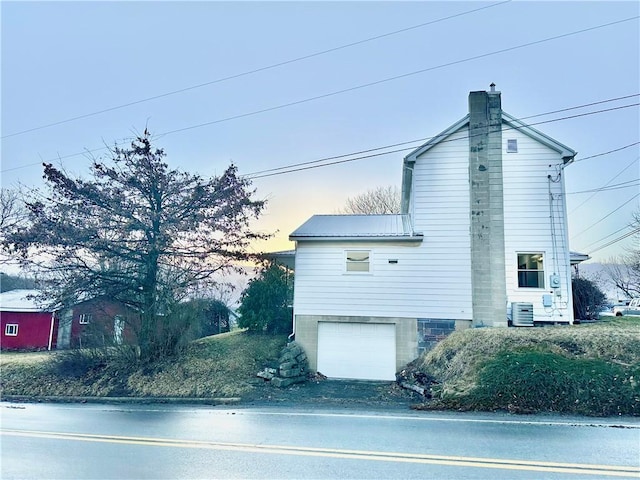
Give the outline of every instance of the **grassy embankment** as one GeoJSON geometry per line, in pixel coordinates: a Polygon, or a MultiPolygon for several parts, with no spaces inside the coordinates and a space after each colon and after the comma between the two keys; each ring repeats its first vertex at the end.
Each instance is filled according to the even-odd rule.
{"type": "Polygon", "coordinates": [[[262,380],[255,378],[256,373],[267,365],[275,363],[280,352],[286,341],[286,336],[271,336],[253,335],[242,332],[235,332],[197,340],[192,343],[183,355],[177,358],[145,366],[138,364],[128,350],[95,350],[0,354],[0,376],[3,395],[40,396],[87,396],[108,397],[121,396],[202,398],[207,397],[239,397],[249,394],[262,380]]]}
{"type": "MultiPolygon", "coordinates": [[[[611,318],[594,324],[537,328],[477,329],[456,332],[412,365],[413,369],[435,378],[438,383],[433,386],[434,398],[422,408],[481,410],[505,410],[518,413],[555,412],[595,415],[640,415],[640,318],[611,318]]],[[[254,375],[265,366],[274,366],[286,338],[234,332],[195,341],[180,358],[143,367],[121,351],[85,351],[0,354],[0,375],[3,395],[46,396],[66,395],[81,396],[208,397],[241,397],[251,395],[262,382],[254,375]]]]}
{"type": "Polygon", "coordinates": [[[622,317],[609,317],[594,324],[538,328],[478,329],[456,332],[415,363],[414,368],[435,378],[439,383],[433,387],[434,400],[423,407],[471,410],[505,410],[516,413],[555,412],[608,416],[615,415],[640,415],[640,318],[622,317]]]}

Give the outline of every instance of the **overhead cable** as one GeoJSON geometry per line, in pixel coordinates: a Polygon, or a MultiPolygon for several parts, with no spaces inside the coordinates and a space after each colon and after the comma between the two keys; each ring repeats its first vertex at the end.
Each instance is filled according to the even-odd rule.
{"type": "Polygon", "coordinates": [[[606,215],[597,221],[593,223],[588,227],[572,237],[572,240],[594,227],[609,217],[640,196],[640,193],[638,193],[606,215]]]}
{"type": "Polygon", "coordinates": [[[157,95],[137,100],[59,121],[27,129],[2,136],[1,138],[4,139],[82,119],[154,100],[182,93],[207,86],[231,80],[280,67],[348,48],[413,30],[480,11],[511,2],[513,0],[507,0],[499,2],[430,21],[364,39],[328,49],[309,54],[228,76],[157,95]]]}
{"type": "MultiPolygon", "coordinates": [[[[288,165],[258,172],[252,172],[244,176],[254,179],[301,171],[305,170],[355,161],[398,152],[413,150],[420,145],[414,145],[414,146],[372,155],[368,155],[351,158],[346,158],[343,160],[330,162],[325,164],[323,162],[339,158],[349,157],[361,153],[390,148],[393,146],[380,147],[350,154],[323,158],[315,160],[288,165]],[[272,173],[262,174],[266,172],[274,172],[272,173]]],[[[549,120],[537,122],[520,127],[512,127],[504,128],[503,131],[512,130],[517,130],[536,125],[548,123],[607,112],[640,105],[639,102],[634,104],[575,115],[549,120]]],[[[433,136],[392,145],[395,146],[406,143],[424,142],[436,139],[443,134],[433,136]]],[[[466,136],[468,137],[443,140],[439,143],[446,143],[466,140],[474,136],[466,136]]],[[[607,153],[611,153],[630,147],[626,146],[607,153]]],[[[584,159],[608,154],[604,152],[584,159]]]]}
{"type": "Polygon", "coordinates": [[[596,252],[603,249],[608,247],[625,239],[636,234],[640,233],[640,228],[636,228],[636,229],[629,232],[623,235],[589,252],[588,255],[591,255],[596,252]]]}

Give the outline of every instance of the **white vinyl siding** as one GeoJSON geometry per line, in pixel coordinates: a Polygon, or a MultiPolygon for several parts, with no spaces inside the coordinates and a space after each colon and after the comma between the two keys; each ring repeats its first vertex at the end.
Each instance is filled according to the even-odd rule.
{"type": "Polygon", "coordinates": [[[424,241],[419,248],[420,254],[425,260],[426,269],[419,273],[421,282],[425,284],[425,293],[422,311],[413,313],[420,318],[472,319],[472,309],[470,258],[469,177],[468,169],[469,155],[468,129],[465,127],[445,139],[416,159],[413,174],[413,207],[415,230],[424,234],[424,241]]]}
{"type": "Polygon", "coordinates": [[[516,130],[505,127],[503,131],[504,150],[507,146],[507,139],[517,139],[518,152],[503,156],[505,239],[505,256],[507,295],[509,302],[525,302],[534,304],[534,321],[559,321],[566,322],[573,318],[573,313],[569,303],[571,275],[567,239],[566,207],[564,201],[564,172],[560,167],[564,163],[558,153],[516,130]],[[544,263],[544,289],[518,288],[518,253],[543,253],[544,263]],[[556,295],[556,291],[550,288],[550,276],[555,273],[561,277],[560,295],[556,295]],[[554,306],[550,308],[543,307],[541,295],[553,293],[554,306]],[[550,207],[549,187],[553,196],[553,208],[550,207]],[[554,221],[552,233],[551,218],[552,211],[554,221]],[[549,174],[554,181],[549,181],[549,174]]]}
{"type": "MultiPolygon", "coordinates": [[[[377,242],[298,242],[296,256],[295,315],[331,315],[472,320],[472,305],[469,200],[469,175],[468,128],[464,127],[418,157],[412,167],[412,191],[409,204],[414,223],[414,231],[423,235],[423,241],[417,245],[377,242]],[[370,275],[345,275],[345,250],[371,250],[370,275]],[[391,258],[398,263],[388,263],[391,258]]],[[[534,304],[534,321],[572,321],[569,251],[564,196],[564,177],[558,175],[563,162],[559,153],[514,129],[505,126],[503,134],[503,153],[510,139],[517,139],[518,153],[503,154],[506,286],[508,302],[527,302],[534,304]],[[517,253],[541,252],[544,259],[544,289],[518,288],[517,253]],[[553,291],[549,288],[549,276],[555,273],[561,277],[561,288],[553,291]],[[553,308],[543,308],[542,295],[553,293],[553,308]],[[550,209],[549,184],[553,196],[553,203],[550,209]],[[554,219],[553,236],[550,221],[551,211],[554,219]],[[554,181],[549,183],[548,174],[554,181]]]]}
{"type": "Polygon", "coordinates": [[[437,145],[416,161],[413,174],[413,208],[415,223],[415,231],[424,235],[422,243],[416,245],[377,243],[298,242],[296,255],[295,298],[295,315],[330,315],[421,318],[471,319],[471,295],[468,172],[468,142],[465,129],[447,138],[452,140],[437,145]],[[367,275],[344,275],[344,252],[348,250],[371,250],[371,273],[367,275]]]}

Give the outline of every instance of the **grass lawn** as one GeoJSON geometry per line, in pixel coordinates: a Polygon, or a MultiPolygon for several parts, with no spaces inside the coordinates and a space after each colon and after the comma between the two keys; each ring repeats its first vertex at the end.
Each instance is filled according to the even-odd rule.
{"type": "MultiPolygon", "coordinates": [[[[532,328],[498,328],[472,329],[455,332],[429,352],[412,363],[408,370],[436,380],[432,387],[433,399],[419,408],[471,410],[504,410],[516,413],[553,412],[592,415],[640,415],[640,317],[608,317],[593,324],[532,328]]],[[[50,352],[0,354],[0,378],[3,395],[43,396],[68,395],[76,396],[197,397],[250,397],[265,385],[255,374],[266,366],[275,366],[286,337],[233,332],[194,341],[182,356],[145,366],[139,364],[128,350],[81,350],[50,352]]]]}
{"type": "Polygon", "coordinates": [[[138,365],[129,349],[106,350],[78,350],[53,352],[19,353],[4,352],[0,354],[0,378],[3,395],[48,396],[132,396],[155,397],[235,397],[247,394],[263,381],[254,376],[259,370],[276,362],[280,352],[286,341],[286,336],[255,335],[240,331],[204,338],[192,343],[182,356],[146,366],[138,365]]]}
{"type": "Polygon", "coordinates": [[[640,317],[609,317],[592,324],[535,328],[475,329],[455,332],[412,365],[418,371],[436,379],[438,383],[433,390],[435,400],[424,408],[451,408],[469,410],[505,410],[522,413],[545,411],[594,415],[640,415],[640,317]]]}

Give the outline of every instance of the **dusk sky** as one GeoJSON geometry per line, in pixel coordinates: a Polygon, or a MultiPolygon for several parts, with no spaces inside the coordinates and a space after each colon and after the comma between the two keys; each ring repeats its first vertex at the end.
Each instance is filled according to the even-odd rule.
{"type": "Polygon", "coordinates": [[[243,175],[337,156],[332,162],[391,151],[395,153],[254,179],[257,197],[269,199],[265,214],[255,227],[276,233],[273,239],[254,248],[270,251],[294,248],[287,235],[314,214],[337,212],[348,198],[378,186],[400,185],[403,156],[466,115],[469,91],[487,90],[493,81],[502,93],[502,109],[579,152],[575,163],[565,170],[571,249],[592,255],[594,261],[605,261],[632,245],[633,237],[613,242],[630,232],[631,213],[640,209],[640,115],[640,3],[636,2],[155,2],[1,2],[2,75],[1,160],[2,187],[42,187],[42,161],[52,162],[75,174],[86,175],[91,156],[102,157],[115,142],[127,146],[132,136],[149,128],[157,146],[166,149],[169,166],[205,176],[221,174],[232,161],[243,175]],[[358,152],[409,142],[363,154],[358,152]]]}

